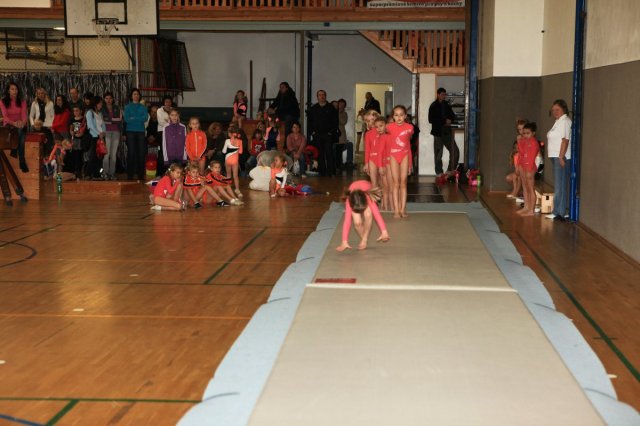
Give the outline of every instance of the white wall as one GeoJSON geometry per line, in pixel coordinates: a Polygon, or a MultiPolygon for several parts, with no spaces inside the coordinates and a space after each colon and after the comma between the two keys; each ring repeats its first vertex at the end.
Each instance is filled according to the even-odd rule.
{"type": "Polygon", "coordinates": [[[542,68],[543,25],[544,19],[544,0],[488,0],[482,3],[482,10],[480,78],[484,79],[496,76],[540,76],[542,68]]]}
{"type": "Polygon", "coordinates": [[[480,19],[481,23],[480,30],[479,67],[479,79],[483,79],[493,77],[494,73],[493,67],[494,63],[494,41],[495,37],[494,33],[495,27],[495,0],[484,0],[480,5],[480,19]]]}
{"type": "MultiPolygon", "coordinates": [[[[299,82],[300,41],[298,33],[193,33],[183,32],[178,34],[178,39],[185,42],[197,92],[185,92],[183,105],[190,107],[228,107],[232,105],[233,96],[238,89],[249,90],[249,59],[254,60],[254,114],[257,107],[262,78],[267,77],[267,97],[275,97],[280,81],[288,81],[300,99],[300,94],[306,91],[306,85],[299,82]]],[[[325,89],[329,100],[343,98],[347,101],[349,120],[346,127],[348,140],[355,141],[353,128],[355,105],[355,84],[359,82],[374,83],[391,83],[394,88],[394,102],[410,106],[412,102],[411,95],[411,74],[360,35],[322,35],[313,44],[313,69],[312,102],[316,101],[315,93],[319,89],[325,89]]]]}
{"type": "Polygon", "coordinates": [[[575,13],[576,5],[575,0],[545,0],[544,5],[544,27],[543,42],[542,75],[550,75],[568,72],[572,72],[573,68],[574,45],[575,31],[575,13]]]}
{"type": "Polygon", "coordinates": [[[540,76],[542,67],[542,48],[543,36],[542,29],[544,18],[544,0],[495,0],[494,48],[493,53],[494,58],[493,71],[493,76],[540,76]]]}
{"type": "Polygon", "coordinates": [[[636,0],[610,0],[606,1],[587,1],[586,52],[585,64],[586,68],[591,68],[640,60],[640,2],[636,0]]]}
{"type": "Polygon", "coordinates": [[[359,82],[366,83],[389,83],[393,85],[394,95],[394,103],[404,105],[408,107],[412,105],[412,74],[360,35],[321,35],[318,41],[314,42],[313,59],[313,96],[311,100],[315,102],[315,93],[319,88],[327,91],[328,100],[343,98],[347,101],[347,112],[350,117],[346,127],[348,140],[354,141],[353,128],[354,117],[357,113],[356,104],[360,104],[361,100],[355,100],[355,84],[359,82]]]}
{"type": "Polygon", "coordinates": [[[276,97],[280,81],[287,81],[298,95],[304,88],[298,80],[299,44],[298,33],[212,33],[180,32],[177,39],[185,42],[192,74],[196,88],[196,92],[185,92],[182,106],[193,107],[231,107],[236,90],[244,90],[249,97],[250,76],[249,65],[253,60],[253,115],[257,111],[263,78],[266,78],[267,97],[276,97]]]}

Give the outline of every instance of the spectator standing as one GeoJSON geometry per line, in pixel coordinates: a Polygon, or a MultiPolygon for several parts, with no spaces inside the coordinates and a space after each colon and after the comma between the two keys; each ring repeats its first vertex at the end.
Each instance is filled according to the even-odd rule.
{"type": "Polygon", "coordinates": [[[379,101],[374,98],[371,92],[366,92],[365,96],[365,100],[364,111],[374,110],[380,114],[382,113],[379,101]]]}
{"type": "Polygon", "coordinates": [[[27,119],[27,108],[26,101],[20,88],[15,82],[9,82],[5,89],[0,106],[0,111],[2,115],[2,124],[5,126],[13,126],[19,131],[19,143],[17,151],[12,150],[11,155],[18,156],[21,170],[25,173],[29,172],[25,159],[25,142],[27,119]]]}
{"type": "MultiPolygon", "coordinates": [[[[156,112],[157,118],[157,132],[156,138],[158,149],[158,158],[160,159],[164,157],[162,150],[163,131],[170,124],[169,115],[174,106],[172,96],[163,96],[162,105],[158,107],[156,112]]],[[[161,176],[164,175],[165,165],[163,161],[158,161],[157,172],[157,176],[161,176]]]]}
{"type": "Polygon", "coordinates": [[[285,139],[291,132],[291,128],[294,122],[300,120],[300,114],[299,103],[293,90],[287,82],[281,82],[279,86],[279,91],[273,103],[268,107],[275,110],[277,118],[281,121],[285,123],[285,139]]]}
{"type": "Polygon", "coordinates": [[[38,88],[36,91],[36,97],[32,103],[29,115],[30,123],[32,127],[45,134],[47,138],[47,142],[45,146],[45,151],[44,153],[47,157],[53,146],[53,136],[51,132],[51,127],[53,123],[54,115],[54,104],[50,99],[44,88],[38,88]]]}
{"type": "Polygon", "coordinates": [[[551,129],[547,134],[547,150],[550,161],[551,160],[554,172],[554,205],[552,213],[545,218],[563,221],[565,218],[567,207],[569,172],[571,165],[571,128],[572,122],[568,115],[568,107],[566,101],[562,99],[557,99],[552,105],[551,110],[551,114],[555,119],[555,123],[551,129]]]}
{"type": "Polygon", "coordinates": [[[438,88],[437,93],[437,99],[430,105],[428,115],[429,122],[432,124],[431,134],[434,138],[435,171],[437,175],[443,174],[443,166],[442,162],[443,148],[447,149],[450,155],[449,164],[447,170],[449,171],[453,170],[457,167],[459,155],[459,150],[455,142],[452,137],[451,125],[455,119],[455,115],[450,105],[446,100],[446,90],[443,88],[438,88]]]}
{"type": "Polygon", "coordinates": [[[69,126],[71,118],[71,113],[69,109],[67,101],[65,97],[61,95],[57,95],[55,99],[54,110],[54,117],[53,122],[51,128],[53,132],[59,134],[65,139],[70,139],[69,126]]]}
{"type": "Polygon", "coordinates": [[[145,123],[147,122],[149,115],[145,106],[140,102],[141,98],[141,92],[136,88],[131,90],[129,97],[129,102],[124,109],[124,119],[126,126],[127,160],[127,175],[129,180],[133,179],[135,173],[140,181],[145,179],[145,165],[147,149],[147,143],[145,137],[145,123]]]}
{"type": "Polygon", "coordinates": [[[346,125],[348,121],[348,115],[346,111],[346,99],[339,99],[337,102],[339,125],[339,135],[336,156],[336,164],[338,165],[338,169],[353,170],[353,143],[347,140],[346,131],[346,125]],[[343,156],[342,154],[345,149],[347,154],[346,159],[346,164],[343,164],[343,156]]]}
{"type": "Polygon", "coordinates": [[[73,112],[73,108],[77,106],[82,110],[84,109],[84,105],[83,101],[80,96],[79,93],[78,89],[74,87],[73,87],[69,89],[69,100],[68,102],[70,111],[73,112]]]}
{"type": "Polygon", "coordinates": [[[87,178],[88,180],[99,179],[99,161],[96,154],[96,150],[97,142],[100,137],[104,138],[106,131],[106,129],[102,114],[103,101],[101,97],[95,96],[85,114],[86,123],[91,139],[88,154],[88,173],[87,178]]]}
{"type": "Polygon", "coordinates": [[[105,137],[105,141],[107,152],[103,159],[103,176],[105,180],[115,180],[117,154],[122,132],[122,112],[119,106],[114,103],[114,97],[112,92],[106,92],[104,95],[104,107],[101,109],[106,130],[105,137]]]}
{"type": "Polygon", "coordinates": [[[336,170],[335,163],[334,146],[337,141],[338,119],[338,112],[331,104],[327,102],[327,96],[325,90],[318,90],[316,95],[318,102],[311,107],[308,114],[308,125],[313,139],[313,143],[319,151],[318,165],[320,176],[330,176],[335,174],[336,170]]]}

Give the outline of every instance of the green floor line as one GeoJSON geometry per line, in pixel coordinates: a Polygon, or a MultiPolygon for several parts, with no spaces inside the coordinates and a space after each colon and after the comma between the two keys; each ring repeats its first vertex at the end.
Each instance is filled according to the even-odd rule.
{"type": "Polygon", "coordinates": [[[640,381],[640,373],[626,357],[620,349],[615,345],[611,339],[591,316],[572,293],[569,289],[540,256],[526,241],[518,231],[517,233],[518,236],[535,257],[545,269],[554,279],[560,288],[571,301],[574,305],[597,332],[599,336],[616,355],[625,366],[631,373],[637,381],[640,381]]]}
{"type": "Polygon", "coordinates": [[[147,399],[125,398],[93,398],[71,397],[0,397],[0,401],[66,401],[73,402],[71,401],[84,402],[122,402],[145,403],[185,403],[196,404],[201,402],[201,400],[188,400],[166,399],[147,399]]]}
{"type": "Polygon", "coordinates": [[[267,227],[264,227],[235,254],[228,260],[219,268],[208,278],[202,284],[208,285],[221,273],[241,254],[259,238],[267,229],[267,227]]]}
{"type": "Polygon", "coordinates": [[[73,399],[75,400],[72,400],[67,404],[52,418],[46,423],[46,426],[52,426],[54,425],[65,415],[79,402],[77,399],[73,399]]]}

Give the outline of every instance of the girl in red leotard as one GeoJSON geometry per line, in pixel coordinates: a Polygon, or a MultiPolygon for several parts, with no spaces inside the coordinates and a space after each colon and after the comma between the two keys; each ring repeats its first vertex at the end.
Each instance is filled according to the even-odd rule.
{"type": "Polygon", "coordinates": [[[411,156],[410,141],[414,131],[413,125],[405,122],[407,114],[405,106],[397,105],[393,110],[393,123],[388,123],[387,130],[390,135],[389,148],[389,162],[392,180],[391,196],[394,210],[394,218],[408,217],[406,210],[407,192],[407,178],[411,165],[411,156]]]}
{"type": "Polygon", "coordinates": [[[340,252],[351,248],[348,242],[348,237],[352,220],[356,230],[361,239],[357,249],[363,250],[366,249],[369,235],[373,224],[373,220],[375,220],[381,232],[381,234],[377,241],[387,242],[390,238],[383,219],[377,207],[376,200],[379,196],[379,190],[372,187],[370,181],[359,180],[352,183],[346,193],[345,210],[345,215],[342,232],[342,244],[335,249],[340,252]]]}
{"type": "Polygon", "coordinates": [[[185,209],[186,205],[181,199],[183,190],[182,182],[183,168],[180,164],[172,163],[163,178],[158,182],[150,199],[152,205],[151,210],[171,210],[176,211],[185,209]]]}
{"type": "Polygon", "coordinates": [[[525,205],[523,209],[517,212],[519,214],[523,216],[530,216],[534,215],[534,211],[536,200],[534,185],[534,176],[537,170],[536,158],[540,150],[540,146],[535,136],[536,124],[531,122],[524,125],[523,135],[518,142],[518,151],[525,205]]]}

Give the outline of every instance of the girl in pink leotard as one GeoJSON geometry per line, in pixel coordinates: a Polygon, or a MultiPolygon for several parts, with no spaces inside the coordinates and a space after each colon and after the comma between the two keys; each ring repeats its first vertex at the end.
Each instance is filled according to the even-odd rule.
{"type": "Polygon", "coordinates": [[[356,231],[361,238],[361,242],[357,247],[361,250],[366,249],[368,239],[374,219],[382,233],[377,241],[387,242],[390,238],[383,219],[377,207],[375,198],[379,198],[379,190],[372,187],[370,181],[359,180],[352,183],[346,193],[345,210],[345,217],[342,232],[342,243],[336,250],[340,252],[351,248],[348,242],[348,237],[352,221],[353,221],[356,231]]]}
{"type": "Polygon", "coordinates": [[[388,124],[387,130],[390,135],[389,148],[389,154],[390,158],[389,162],[392,180],[391,196],[394,212],[394,218],[408,217],[406,210],[407,188],[407,180],[408,172],[411,167],[411,156],[410,141],[414,131],[413,125],[405,122],[407,114],[405,106],[397,105],[393,110],[393,123],[388,124]]]}

